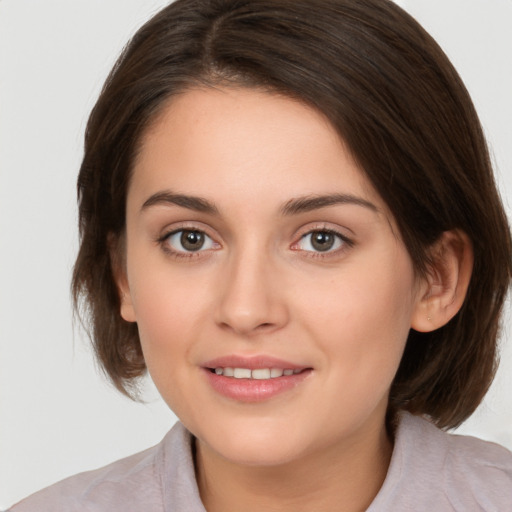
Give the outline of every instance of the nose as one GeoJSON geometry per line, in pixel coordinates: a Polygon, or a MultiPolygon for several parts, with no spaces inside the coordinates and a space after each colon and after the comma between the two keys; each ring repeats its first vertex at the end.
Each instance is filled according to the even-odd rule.
{"type": "Polygon", "coordinates": [[[289,315],[279,271],[268,255],[260,254],[255,251],[246,250],[237,257],[233,255],[226,264],[224,271],[220,277],[219,298],[216,319],[218,325],[222,328],[240,335],[249,336],[276,331],[284,326],[288,321],[289,315]]]}

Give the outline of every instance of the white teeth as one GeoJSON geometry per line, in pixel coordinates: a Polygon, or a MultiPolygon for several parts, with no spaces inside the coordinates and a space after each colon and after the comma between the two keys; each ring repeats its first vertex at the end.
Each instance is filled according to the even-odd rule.
{"type": "Polygon", "coordinates": [[[234,376],[234,372],[233,368],[227,367],[223,369],[223,375],[227,377],[232,377],[234,376]]]}
{"type": "Polygon", "coordinates": [[[234,376],[236,379],[247,378],[251,378],[251,371],[250,369],[242,368],[234,368],[234,376]]]}
{"type": "Polygon", "coordinates": [[[256,369],[251,371],[251,378],[261,380],[266,379],[270,379],[271,377],[271,373],[270,369],[256,369]]]}
{"type": "Polygon", "coordinates": [[[233,377],[237,379],[246,379],[265,380],[273,378],[278,378],[284,376],[289,376],[301,373],[302,369],[291,369],[269,368],[262,368],[253,370],[244,368],[218,367],[214,369],[215,374],[227,377],[233,377]]]}

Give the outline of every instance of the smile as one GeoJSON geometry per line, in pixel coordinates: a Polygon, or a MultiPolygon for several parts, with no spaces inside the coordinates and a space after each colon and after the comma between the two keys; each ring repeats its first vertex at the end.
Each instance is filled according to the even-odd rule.
{"type": "Polygon", "coordinates": [[[239,379],[247,379],[264,380],[282,377],[283,376],[289,376],[301,373],[303,369],[264,368],[252,369],[247,368],[217,367],[214,369],[209,370],[217,375],[239,379]]]}
{"type": "Polygon", "coordinates": [[[281,364],[270,358],[248,358],[227,357],[224,361],[218,360],[203,366],[203,374],[212,390],[226,398],[240,402],[250,403],[265,402],[290,391],[308,381],[313,372],[313,368],[304,366],[299,367],[281,360],[281,364]]]}

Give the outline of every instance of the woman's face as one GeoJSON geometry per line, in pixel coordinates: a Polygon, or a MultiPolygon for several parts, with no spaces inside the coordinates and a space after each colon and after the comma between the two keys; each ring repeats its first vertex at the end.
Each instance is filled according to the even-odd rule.
{"type": "Polygon", "coordinates": [[[324,116],[297,101],[251,89],[193,89],[173,99],[145,136],[127,196],[126,275],[120,279],[123,318],[137,322],[145,359],[153,380],[168,405],[204,446],[234,462],[265,465],[284,463],[321,451],[352,448],[383,428],[389,389],[399,364],[409,330],[420,301],[419,285],[410,259],[388,210],[324,116]]]}

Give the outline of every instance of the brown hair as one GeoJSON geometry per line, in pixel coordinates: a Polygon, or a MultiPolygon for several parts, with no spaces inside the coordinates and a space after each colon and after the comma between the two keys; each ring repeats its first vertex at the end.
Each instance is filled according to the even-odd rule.
{"type": "Polygon", "coordinates": [[[460,229],[470,237],[474,252],[474,270],[463,308],[447,325],[431,333],[410,332],[405,352],[390,393],[390,407],[430,415],[440,427],[455,427],[473,412],[491,384],[496,365],[496,349],[500,314],[512,272],[510,231],[494,181],[486,144],[475,110],[463,83],[437,43],[407,14],[389,0],[176,0],[144,25],[128,44],[108,78],[87,125],[84,156],[78,182],[81,245],[74,270],[72,286],[76,308],[90,320],[90,334],[100,363],[117,388],[128,394],[134,392],[134,381],[146,371],[136,326],[120,318],[120,303],[109,255],[109,237],[120,238],[125,228],[125,202],[132,165],[142,134],[168,99],[192,86],[224,84],[260,88],[285,94],[315,107],[327,116],[392,212],[418,273],[427,271],[429,249],[445,230],[460,229]]]}

